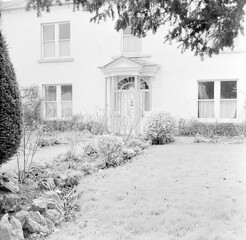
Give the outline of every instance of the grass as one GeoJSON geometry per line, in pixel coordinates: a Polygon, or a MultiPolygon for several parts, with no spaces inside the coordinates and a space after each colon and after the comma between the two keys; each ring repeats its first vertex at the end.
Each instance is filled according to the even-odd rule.
{"type": "Polygon", "coordinates": [[[151,147],[144,155],[121,167],[105,170],[84,179],[79,187],[82,194],[80,201],[81,210],[75,223],[71,223],[63,227],[58,234],[51,236],[50,240],[76,239],[123,240],[177,240],[246,240],[246,145],[191,143],[181,137],[176,143],[168,145],[151,147]]]}

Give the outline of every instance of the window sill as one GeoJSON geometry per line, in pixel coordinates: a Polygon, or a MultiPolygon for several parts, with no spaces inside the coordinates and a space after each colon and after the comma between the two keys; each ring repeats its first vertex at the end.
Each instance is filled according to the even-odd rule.
{"type": "Polygon", "coordinates": [[[224,50],[219,53],[221,54],[228,54],[239,53],[243,53],[246,51],[244,49],[240,48],[235,48],[237,49],[231,50],[227,49],[229,50],[224,50]]]}
{"type": "Polygon", "coordinates": [[[74,58],[55,58],[53,59],[40,59],[39,58],[38,63],[46,63],[61,62],[73,62],[74,60],[74,58]]]}
{"type": "Polygon", "coordinates": [[[128,58],[132,58],[130,57],[135,58],[150,58],[153,56],[150,54],[134,53],[123,53],[122,55],[112,56],[112,59],[116,59],[120,57],[121,56],[127,57],[128,58]]]}

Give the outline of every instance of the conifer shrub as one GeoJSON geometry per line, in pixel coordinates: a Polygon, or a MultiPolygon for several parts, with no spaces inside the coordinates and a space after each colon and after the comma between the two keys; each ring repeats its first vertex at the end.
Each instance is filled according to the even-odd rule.
{"type": "Polygon", "coordinates": [[[146,120],[144,127],[144,134],[145,138],[151,142],[153,144],[163,144],[168,142],[173,141],[175,135],[177,130],[177,124],[175,119],[170,113],[163,111],[157,111],[151,113],[146,120]]]}
{"type": "Polygon", "coordinates": [[[8,53],[7,46],[1,31],[0,32],[0,165],[7,161],[11,157],[12,157],[20,145],[21,137],[22,116],[21,105],[20,94],[13,66],[10,60],[8,53]]]}

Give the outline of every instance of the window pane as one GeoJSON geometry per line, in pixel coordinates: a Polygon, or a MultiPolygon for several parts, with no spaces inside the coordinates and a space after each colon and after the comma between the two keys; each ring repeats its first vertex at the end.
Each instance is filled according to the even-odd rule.
{"type": "Polygon", "coordinates": [[[70,39],[70,23],[62,23],[64,24],[59,24],[59,39],[61,40],[66,39],[70,39]]]}
{"type": "Polygon", "coordinates": [[[150,93],[148,92],[143,93],[145,94],[144,110],[145,111],[150,111],[150,93]]]}
{"type": "Polygon", "coordinates": [[[56,118],[57,116],[57,106],[55,102],[46,102],[45,105],[45,118],[56,118]]]}
{"type": "Polygon", "coordinates": [[[55,32],[54,25],[47,25],[43,26],[43,40],[46,41],[51,41],[55,39],[55,32]]]}
{"type": "Polygon", "coordinates": [[[65,85],[61,86],[61,101],[72,101],[72,86],[70,85],[65,85]]]}
{"type": "Polygon", "coordinates": [[[198,104],[198,118],[214,118],[214,102],[212,101],[199,101],[198,104]]]}
{"type": "Polygon", "coordinates": [[[44,43],[44,57],[54,57],[55,55],[55,42],[48,42],[44,43]]]}
{"type": "Polygon", "coordinates": [[[56,86],[45,86],[45,101],[56,101],[56,86]]]}
{"type": "Polygon", "coordinates": [[[223,118],[236,118],[237,116],[237,101],[235,100],[221,100],[220,103],[220,117],[223,118]]]}
{"type": "Polygon", "coordinates": [[[72,103],[70,102],[66,103],[62,103],[62,118],[67,118],[65,119],[70,118],[72,117],[72,103]]]}
{"type": "Polygon", "coordinates": [[[59,48],[59,55],[62,56],[70,56],[70,41],[62,41],[61,43],[60,41],[59,48]]]}
{"type": "Polygon", "coordinates": [[[124,37],[123,38],[123,51],[124,53],[135,52],[141,52],[141,38],[140,38],[133,36],[126,36],[124,37]]]}
{"type": "Polygon", "coordinates": [[[221,84],[221,99],[236,99],[237,97],[237,82],[235,81],[222,81],[221,84]]]}
{"type": "Polygon", "coordinates": [[[200,82],[202,83],[198,83],[198,99],[214,99],[214,82],[200,82]]]}

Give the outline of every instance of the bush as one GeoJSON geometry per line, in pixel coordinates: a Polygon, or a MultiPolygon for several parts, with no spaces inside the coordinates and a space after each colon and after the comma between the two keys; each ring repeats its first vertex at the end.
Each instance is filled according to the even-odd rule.
{"type": "Polygon", "coordinates": [[[89,156],[95,154],[97,154],[97,150],[95,144],[95,142],[91,140],[92,141],[88,141],[85,145],[83,149],[85,154],[89,156]]]}
{"type": "Polygon", "coordinates": [[[148,144],[147,143],[142,141],[139,139],[131,139],[126,143],[126,147],[129,148],[134,148],[132,149],[136,148],[140,148],[142,150],[147,148],[148,146],[148,144]]]}
{"type": "Polygon", "coordinates": [[[20,144],[21,138],[21,134],[22,116],[20,95],[14,69],[8,55],[7,46],[2,34],[0,30],[0,51],[1,55],[0,60],[0,165],[7,161],[11,157],[14,155],[20,144]]]}
{"type": "Polygon", "coordinates": [[[182,119],[182,120],[179,121],[179,135],[184,136],[192,136],[201,135],[206,137],[221,136],[229,137],[242,136],[246,136],[246,123],[205,123],[199,122],[195,120],[186,121],[182,119]]]}
{"type": "Polygon", "coordinates": [[[29,128],[37,127],[37,125],[41,124],[42,119],[41,116],[41,98],[39,97],[38,90],[38,86],[34,85],[29,87],[21,88],[21,99],[22,103],[23,119],[24,125],[29,128]]]}
{"type": "Polygon", "coordinates": [[[108,131],[107,130],[105,123],[105,119],[103,114],[96,112],[96,114],[90,115],[77,115],[73,116],[71,120],[52,120],[44,121],[44,123],[46,127],[46,131],[58,131],[62,132],[69,131],[81,131],[79,132],[86,130],[90,131],[92,134],[96,135],[100,135],[108,131]]]}
{"type": "Polygon", "coordinates": [[[118,165],[122,159],[123,153],[123,146],[124,148],[123,140],[119,137],[111,135],[101,135],[103,136],[98,136],[96,140],[97,142],[98,153],[99,153],[104,159],[105,157],[106,165],[112,166],[118,165]]]}
{"type": "Polygon", "coordinates": [[[159,112],[155,112],[151,113],[149,117],[148,117],[144,127],[144,134],[146,139],[150,140],[152,144],[162,144],[165,142],[174,140],[173,139],[177,129],[176,121],[175,121],[174,117],[171,116],[171,114],[163,111],[157,111],[159,112]]]}

